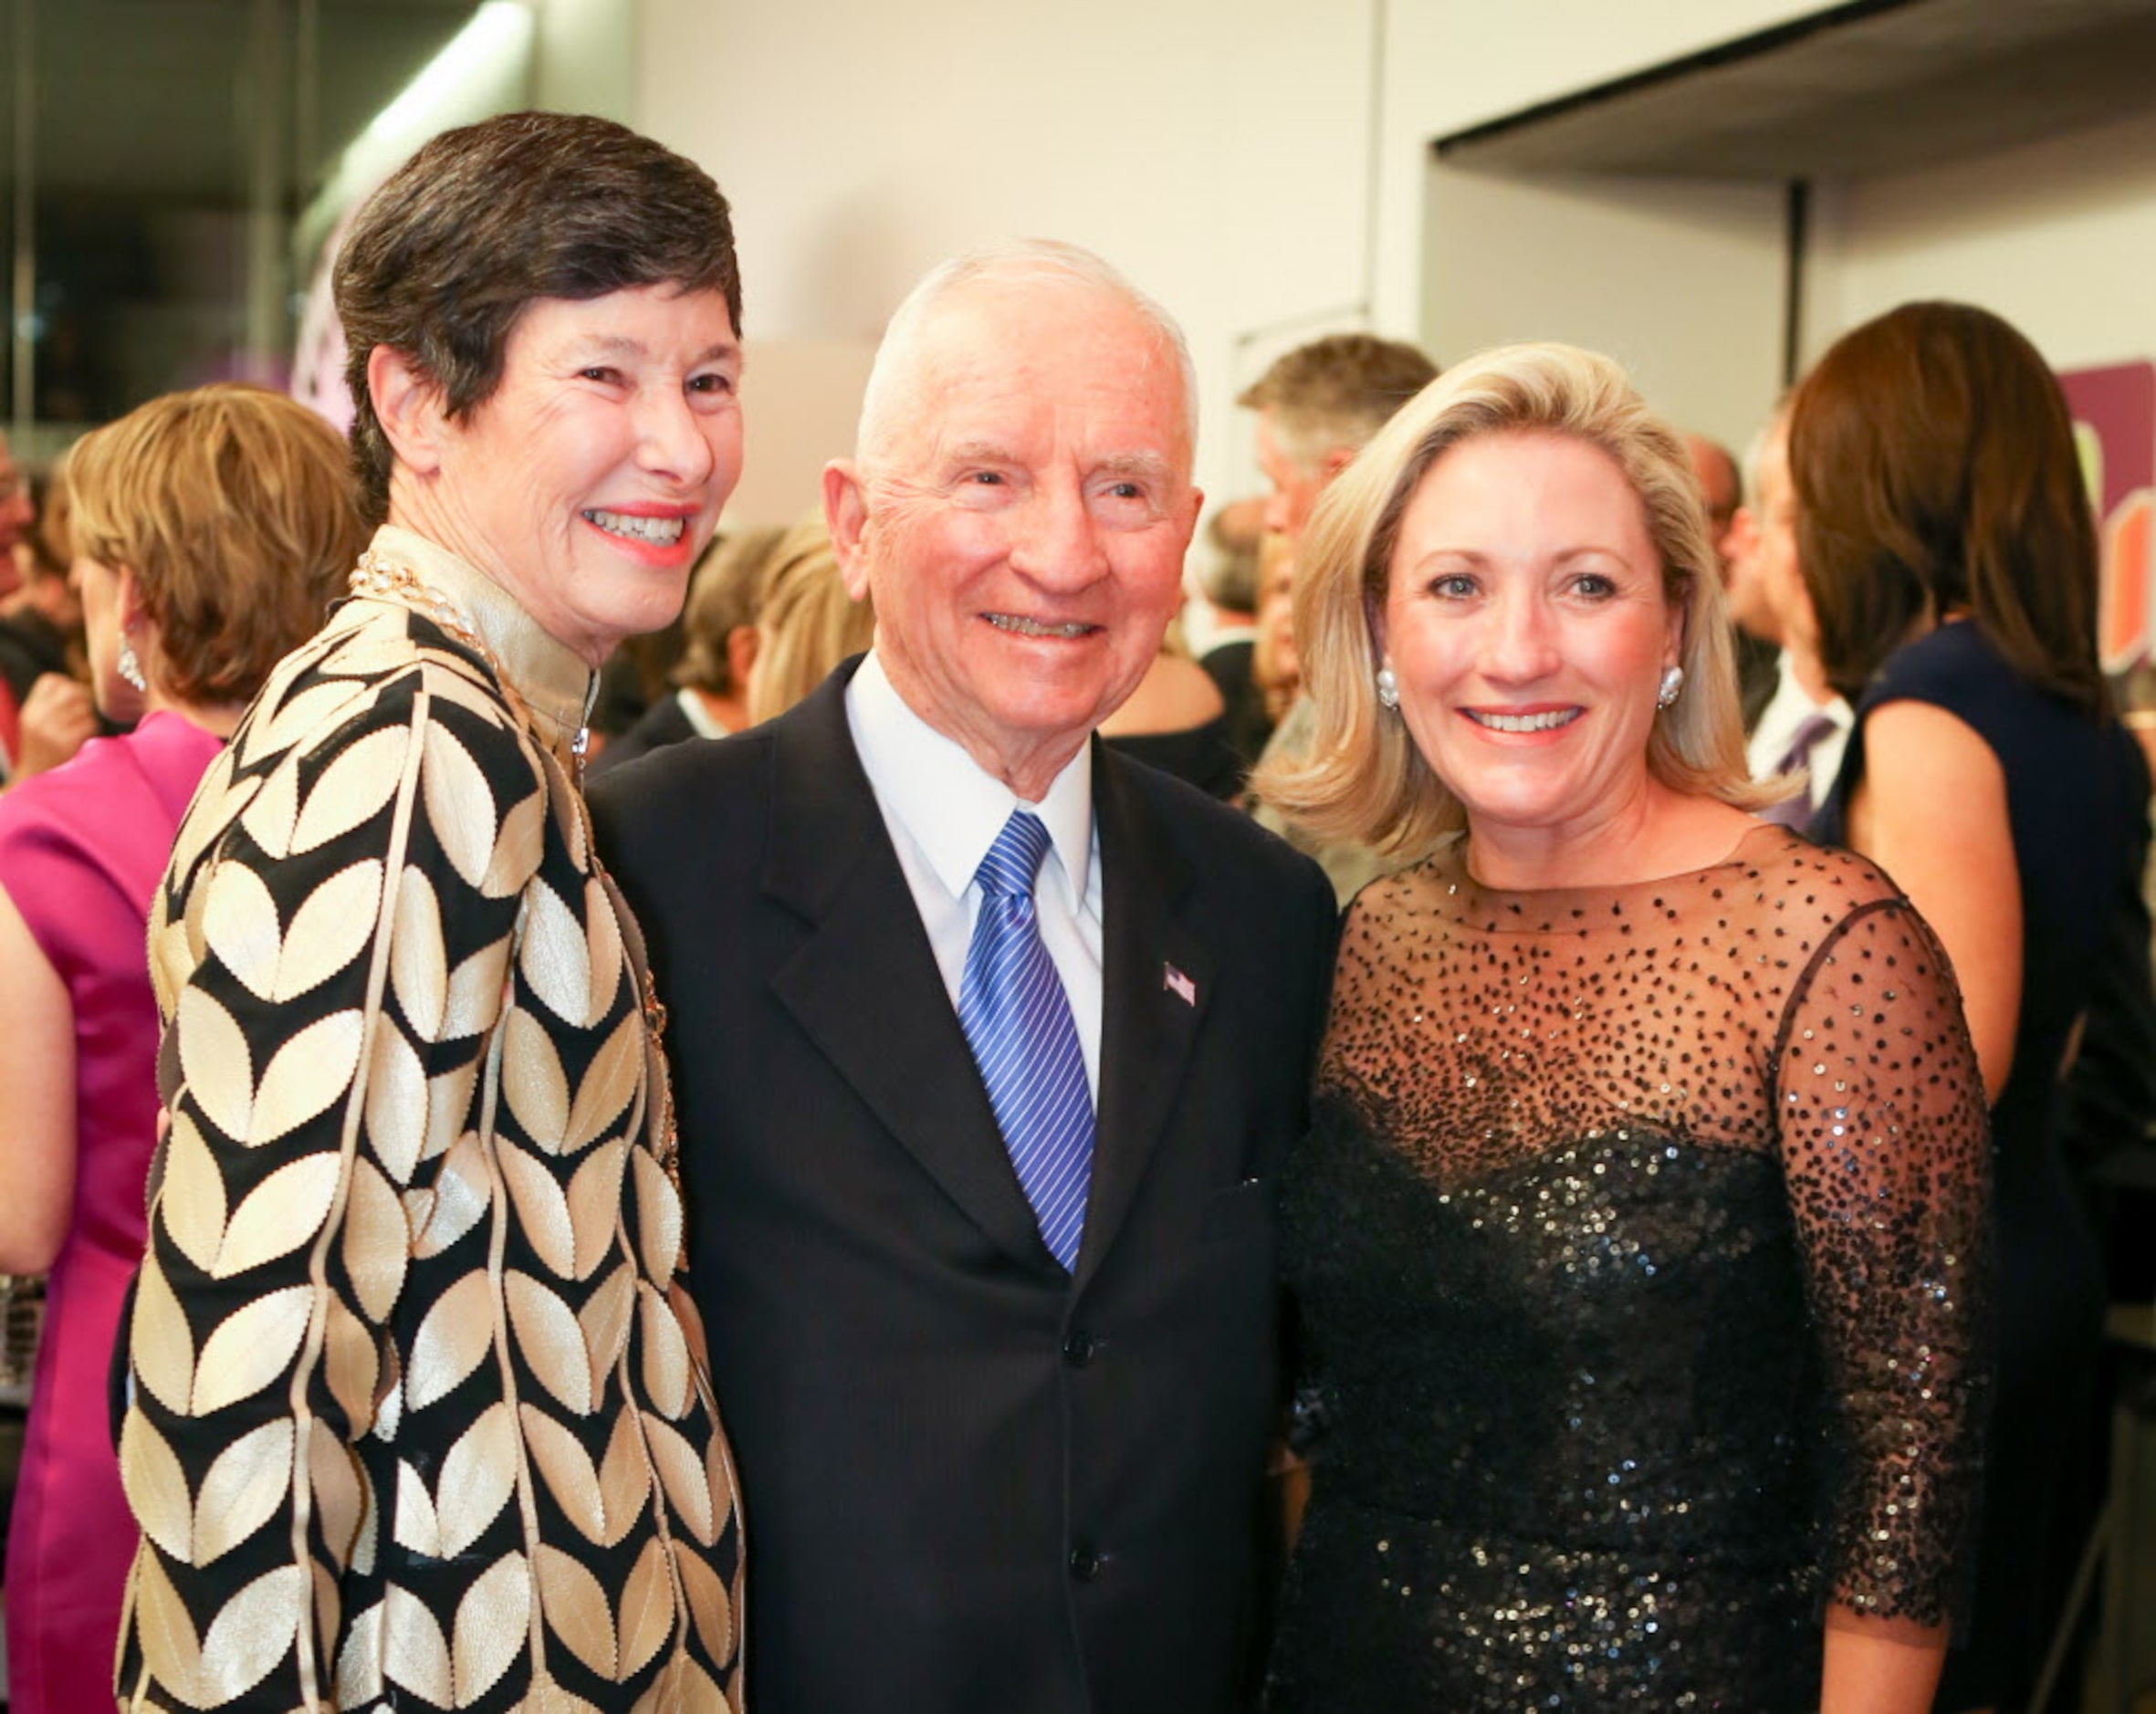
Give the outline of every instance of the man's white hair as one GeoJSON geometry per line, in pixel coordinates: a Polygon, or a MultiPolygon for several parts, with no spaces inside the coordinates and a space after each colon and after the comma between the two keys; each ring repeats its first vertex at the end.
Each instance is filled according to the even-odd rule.
{"type": "Polygon", "coordinates": [[[1176,360],[1183,383],[1187,443],[1195,447],[1198,395],[1195,370],[1184,333],[1172,315],[1096,254],[1081,246],[1054,240],[1029,239],[989,245],[968,251],[940,264],[920,280],[894,312],[887,325],[865,387],[856,438],[856,459],[871,463],[893,440],[902,415],[914,400],[913,372],[919,339],[947,298],[973,285],[1048,281],[1103,289],[1126,303],[1154,328],[1176,360]]]}

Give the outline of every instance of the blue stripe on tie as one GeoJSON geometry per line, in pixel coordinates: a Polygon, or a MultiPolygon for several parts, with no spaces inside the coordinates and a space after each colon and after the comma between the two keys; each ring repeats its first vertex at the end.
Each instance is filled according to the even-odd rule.
{"type": "Polygon", "coordinates": [[[1031,890],[1051,840],[1037,816],[1015,810],[975,874],[983,894],[960,985],[958,1015],[1022,1189],[1034,1210],[1044,1244],[1067,1270],[1074,1267],[1082,1236],[1094,1150],[1094,1118],[1080,1044],[1065,990],[1039,932],[1031,890]]]}

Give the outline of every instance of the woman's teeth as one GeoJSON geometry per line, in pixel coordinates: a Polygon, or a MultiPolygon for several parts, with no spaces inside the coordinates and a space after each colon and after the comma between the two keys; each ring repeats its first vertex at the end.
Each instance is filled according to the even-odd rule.
{"type": "Polygon", "coordinates": [[[1568,724],[1578,716],[1580,709],[1574,708],[1522,716],[1509,716],[1468,710],[1469,717],[1476,723],[1494,730],[1510,733],[1526,733],[1551,729],[1568,724]]]}
{"type": "Polygon", "coordinates": [[[583,517],[608,533],[668,547],[678,541],[685,530],[686,520],[679,517],[646,517],[595,509],[583,511],[583,517]]]}

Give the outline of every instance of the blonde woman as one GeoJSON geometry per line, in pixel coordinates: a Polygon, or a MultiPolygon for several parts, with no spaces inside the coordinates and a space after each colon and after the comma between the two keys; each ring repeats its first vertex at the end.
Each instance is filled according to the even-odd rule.
{"type": "Polygon", "coordinates": [[[1403,409],[1320,501],[1298,573],[1296,631],[1320,727],[1308,761],[1261,783],[1323,834],[1379,843],[1410,866],[1364,889],[1345,920],[1311,1139],[1284,1177],[1283,1249],[1303,1312],[1318,1420],[1313,1498],[1284,1599],[1271,1692],[1275,1709],[1684,1709],[1919,1714],[1928,1707],[1973,1522],[1986,1353],[1978,1322],[1988,1166],[1983,1087],[1952,979],[1934,937],[1889,880],[1858,857],[1820,852],[1749,813],[1774,794],[1748,781],[1718,576],[1681,444],[1607,360],[1561,346],[1523,346],[1457,366],[1403,409]]]}
{"type": "Polygon", "coordinates": [[[126,737],[91,742],[66,765],[22,782],[0,802],[0,1079],[9,1114],[0,1143],[0,1272],[50,1271],[47,1309],[6,1562],[8,1691],[16,1710],[69,1710],[110,1705],[111,1664],[134,1531],[107,1427],[107,1373],[123,1297],[144,1245],[144,1186],[157,1130],[157,1010],[142,946],[153,894],[187,800],[275,664],[319,626],[363,538],[343,442],[317,416],[291,400],[248,387],[217,385],[159,399],[86,437],[72,450],[70,535],[99,708],[135,726],[126,737]]]}

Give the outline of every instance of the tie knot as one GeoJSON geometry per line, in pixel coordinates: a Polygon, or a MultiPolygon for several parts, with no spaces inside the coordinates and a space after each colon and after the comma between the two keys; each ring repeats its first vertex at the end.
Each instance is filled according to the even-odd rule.
{"type": "Polygon", "coordinates": [[[1051,840],[1044,824],[1032,813],[1020,810],[1014,810],[977,871],[976,879],[985,894],[1001,895],[1030,895],[1051,840]]]}

